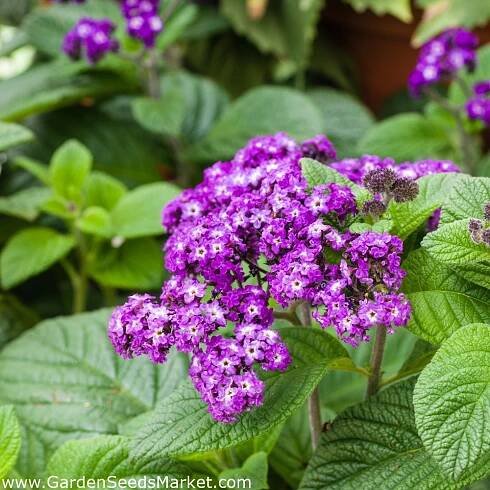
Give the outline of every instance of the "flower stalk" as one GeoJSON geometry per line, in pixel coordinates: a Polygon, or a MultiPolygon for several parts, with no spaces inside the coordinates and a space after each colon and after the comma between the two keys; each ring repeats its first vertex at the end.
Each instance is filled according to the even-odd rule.
{"type": "Polygon", "coordinates": [[[386,326],[382,325],[378,325],[376,328],[376,335],[371,355],[370,368],[370,375],[368,379],[366,394],[367,398],[377,393],[380,385],[381,375],[381,368],[386,340],[387,330],[386,326]]]}

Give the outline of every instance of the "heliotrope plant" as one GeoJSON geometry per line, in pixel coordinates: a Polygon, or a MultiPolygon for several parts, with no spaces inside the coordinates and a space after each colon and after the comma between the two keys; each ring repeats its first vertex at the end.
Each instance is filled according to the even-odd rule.
{"type": "Polygon", "coordinates": [[[400,289],[405,273],[401,266],[403,243],[398,236],[374,229],[393,201],[403,204],[416,198],[418,191],[417,178],[434,173],[458,170],[451,162],[426,161],[396,166],[392,160],[371,156],[335,162],[335,150],[327,138],[319,136],[299,144],[285,134],[254,138],[229,161],[217,163],[205,171],[203,183],[185,191],[163,210],[163,224],[169,235],[165,248],[165,264],[172,277],[164,283],[161,296],[134,295],[114,311],[109,324],[109,336],[117,352],[124,358],[146,355],[155,363],[164,362],[171,347],[191,355],[189,376],[213,417],[219,422],[235,422],[240,414],[262,404],[264,385],[254,367],[259,365],[263,370],[285,371],[292,360],[278,332],[271,328],[275,316],[309,324],[310,313],[322,328],[333,327],[341,340],[354,346],[369,340],[372,332],[391,332],[407,324],[411,311],[410,303],[400,289]],[[327,164],[365,186],[363,204],[350,185],[332,182],[311,188],[301,169],[302,158],[316,157],[321,167],[327,164]],[[353,231],[361,221],[373,228],[362,232],[353,231]]]}

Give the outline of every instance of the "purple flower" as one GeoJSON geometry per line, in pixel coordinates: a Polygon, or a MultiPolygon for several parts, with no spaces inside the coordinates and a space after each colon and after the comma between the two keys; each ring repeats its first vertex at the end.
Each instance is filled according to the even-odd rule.
{"type": "Polygon", "coordinates": [[[90,63],[95,63],[101,59],[106,53],[117,51],[119,47],[117,41],[111,38],[113,32],[115,28],[112,22],[108,19],[102,19],[82,18],[77,23],[65,36],[62,49],[67,55],[73,59],[79,59],[85,56],[90,63]]]}
{"type": "Polygon", "coordinates": [[[155,46],[156,37],[163,31],[163,22],[159,14],[159,0],[123,0],[121,6],[121,10],[126,21],[126,26],[127,32],[130,36],[143,42],[145,48],[151,48],[155,46]]]}
{"type": "Polygon", "coordinates": [[[469,119],[482,121],[486,126],[490,126],[490,80],[479,82],[474,85],[473,88],[474,95],[467,101],[465,107],[467,115],[469,119]]]}
{"type": "Polygon", "coordinates": [[[472,71],[476,63],[476,48],[478,44],[478,40],[476,36],[469,31],[463,28],[452,28],[445,31],[432,39],[422,46],[417,63],[410,75],[408,81],[409,89],[414,96],[419,96],[424,89],[441,81],[447,81],[452,79],[456,72],[465,67],[472,71]]]}

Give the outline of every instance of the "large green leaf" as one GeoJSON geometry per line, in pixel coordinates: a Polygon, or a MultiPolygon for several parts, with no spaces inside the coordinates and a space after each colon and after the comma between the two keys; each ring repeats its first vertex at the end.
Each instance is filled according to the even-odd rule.
{"type": "Polygon", "coordinates": [[[6,476],[15,463],[20,449],[21,442],[19,425],[12,406],[1,406],[0,411],[0,480],[6,476]]]}
{"type": "Polygon", "coordinates": [[[69,317],[61,317],[43,322],[7,346],[0,354],[0,402],[14,405],[22,427],[23,443],[17,467],[20,473],[27,476],[40,475],[53,451],[68,440],[106,434],[117,434],[119,426],[134,417],[151,409],[157,402],[168,398],[170,393],[180,384],[185,374],[185,365],[181,357],[171,356],[166,366],[158,366],[145,359],[137,359],[130,362],[122,360],[115,354],[106,334],[109,311],[103,310],[69,317]]]}
{"type": "Polygon", "coordinates": [[[36,314],[28,308],[23,305],[14,297],[10,295],[2,294],[0,296],[0,349],[4,347],[7,343],[22,333],[36,323],[38,319],[36,314]]]}
{"type": "Polygon", "coordinates": [[[141,238],[127,241],[117,248],[108,243],[103,244],[89,270],[91,277],[104,286],[133,290],[156,290],[161,286],[163,279],[163,263],[161,247],[153,238],[141,238]]]}
{"type": "Polygon", "coordinates": [[[32,132],[20,125],[0,122],[0,153],[10,148],[32,140],[34,136],[32,132]]]}
{"type": "Polygon", "coordinates": [[[293,364],[286,373],[270,372],[263,375],[266,387],[264,404],[256,410],[243,414],[237,422],[232,424],[224,424],[213,421],[206,408],[193,386],[189,383],[183,384],[176,392],[157,407],[153,415],[135,437],[134,450],[134,457],[185,455],[226,448],[248,440],[258,435],[269,431],[280,424],[300,406],[327,371],[350,362],[345,350],[338,340],[324,332],[317,330],[293,327],[281,329],[281,334],[293,357],[293,364]]]}
{"type": "Polygon", "coordinates": [[[490,260],[490,249],[484,243],[478,244],[472,240],[468,229],[469,219],[464,219],[440,226],[434,231],[426,235],[422,242],[422,246],[437,260],[447,264],[458,265],[462,265],[486,261],[490,260]]]}
{"type": "Polygon", "coordinates": [[[45,270],[62,258],[74,247],[75,243],[74,238],[68,235],[63,235],[49,228],[36,227],[27,229],[19,232],[8,241],[3,250],[0,257],[1,281],[2,285],[5,289],[9,289],[29,278],[45,270]]]}
{"type": "Polygon", "coordinates": [[[29,221],[35,220],[39,214],[42,205],[48,198],[51,192],[49,189],[41,187],[34,187],[25,189],[6,197],[0,197],[0,214],[4,214],[29,221]]]}
{"type": "Polygon", "coordinates": [[[289,58],[300,68],[304,67],[308,62],[311,46],[316,33],[316,25],[320,11],[324,4],[324,0],[310,0],[306,2],[299,2],[295,0],[284,0],[280,2],[270,2],[262,18],[252,18],[247,11],[247,3],[233,0],[222,0],[221,5],[222,11],[237,32],[246,36],[262,51],[272,53],[281,58],[289,58]]]}
{"type": "Polygon", "coordinates": [[[287,88],[266,86],[251,90],[238,99],[228,107],[206,137],[191,148],[190,157],[202,161],[215,161],[229,158],[251,138],[255,136],[283,131],[298,139],[308,138],[322,132],[323,125],[321,115],[312,102],[303,94],[295,90],[287,88]]]}
{"type": "Polygon", "coordinates": [[[441,223],[449,223],[467,218],[476,218],[481,219],[483,216],[483,207],[485,203],[490,201],[490,178],[484,177],[473,177],[466,175],[462,175],[448,193],[443,208],[443,212],[441,218],[441,223]]]}
{"type": "Polygon", "coordinates": [[[336,418],[331,429],[322,436],[319,446],[306,471],[300,487],[301,490],[321,490],[325,489],[340,490],[379,490],[455,490],[459,487],[450,484],[425,450],[416,430],[412,403],[413,381],[408,381],[386,389],[376,396],[361,404],[348,409],[336,418]]]}
{"type": "Polygon", "coordinates": [[[110,176],[98,171],[93,171],[88,177],[85,182],[84,188],[85,202],[86,206],[97,206],[109,211],[112,210],[119,201],[127,192],[126,187],[122,183],[110,176]]]}
{"type": "Polygon", "coordinates": [[[475,480],[488,475],[490,471],[490,326],[485,324],[475,324],[463,327],[446,340],[419,377],[414,394],[415,415],[418,431],[427,450],[451,478],[457,480],[465,476],[475,480]]]}
{"type": "Polygon", "coordinates": [[[454,332],[466,324],[490,321],[490,297],[487,290],[466,280],[449,267],[437,261],[425,250],[420,249],[410,253],[407,259],[403,262],[403,267],[408,273],[403,285],[403,290],[407,295],[413,308],[409,327],[412,332],[423,339],[433,344],[440,344],[454,332]]]}
{"type": "Polygon", "coordinates": [[[269,488],[267,481],[268,464],[267,459],[267,453],[260,451],[250,456],[241,467],[224,470],[220,473],[219,478],[228,481],[228,485],[231,486],[230,480],[235,480],[235,485],[239,485],[246,479],[250,481],[250,486],[246,487],[252,490],[263,490],[269,488]]]}
{"type": "Polygon", "coordinates": [[[129,447],[128,440],[120,436],[108,435],[89,439],[68,441],[59,448],[52,456],[47,467],[47,474],[61,478],[79,478],[84,477],[104,480],[108,481],[135,479],[139,480],[159,476],[163,477],[168,476],[169,480],[177,478],[186,478],[191,475],[191,470],[183,464],[166,459],[158,461],[138,460],[132,460],[129,455],[129,447]]]}
{"type": "Polygon", "coordinates": [[[125,194],[118,202],[112,211],[111,215],[114,230],[114,234],[126,238],[130,238],[162,234],[163,230],[161,222],[161,217],[163,206],[176,197],[181,192],[179,188],[172,184],[164,182],[158,182],[141,186],[125,194]]]}
{"type": "Polygon", "coordinates": [[[364,135],[374,125],[374,120],[373,116],[370,112],[362,103],[352,96],[346,93],[332,89],[317,88],[307,92],[308,96],[312,99],[314,103],[321,112],[323,117],[323,131],[334,144],[338,154],[339,158],[352,157],[358,142],[364,135]]]}
{"type": "Polygon", "coordinates": [[[390,217],[393,222],[391,232],[403,238],[406,238],[427,220],[435,210],[441,207],[452,187],[457,184],[458,180],[462,177],[460,174],[453,174],[436,174],[427,176],[420,178],[417,182],[419,186],[419,194],[414,200],[402,203],[391,202],[389,208],[390,217]]]}
{"type": "Polygon", "coordinates": [[[372,127],[361,140],[358,148],[360,152],[389,157],[399,161],[423,158],[433,158],[437,156],[447,156],[450,150],[450,140],[445,127],[438,125],[436,121],[416,113],[404,113],[386,119],[372,127]]]}

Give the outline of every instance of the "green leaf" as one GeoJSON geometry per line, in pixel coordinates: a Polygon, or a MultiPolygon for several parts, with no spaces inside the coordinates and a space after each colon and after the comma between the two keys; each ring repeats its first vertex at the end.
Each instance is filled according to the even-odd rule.
{"type": "Polygon", "coordinates": [[[471,238],[468,228],[469,220],[464,219],[440,226],[434,231],[426,235],[422,242],[422,246],[437,260],[443,263],[455,265],[461,265],[490,260],[490,249],[484,244],[477,244],[471,238]]]}
{"type": "Polygon", "coordinates": [[[127,191],[126,187],[121,182],[114,178],[101,172],[96,171],[90,173],[90,174],[85,181],[84,187],[85,203],[88,206],[97,206],[106,209],[107,211],[111,211],[127,191]]]}
{"type": "Polygon", "coordinates": [[[390,14],[407,23],[413,19],[412,14],[410,0],[344,0],[348,3],[358,12],[363,12],[367,10],[372,10],[375,14],[379,16],[387,14],[390,14]]]}
{"type": "Polygon", "coordinates": [[[14,405],[22,427],[23,443],[17,469],[24,476],[38,476],[44,471],[47,460],[56,449],[68,440],[107,434],[117,434],[119,426],[132,418],[149,410],[159,401],[168,397],[185,375],[182,357],[171,356],[166,365],[155,365],[146,359],[137,359],[127,362],[118,357],[107,339],[107,324],[109,311],[104,310],[68,317],[61,317],[43,322],[6,346],[0,354],[0,402],[14,405]]]}
{"type": "Polygon", "coordinates": [[[96,206],[92,206],[85,209],[79,219],[77,220],[76,225],[82,232],[105,238],[110,238],[112,234],[111,218],[109,213],[103,208],[96,206]]]}
{"type": "Polygon", "coordinates": [[[447,197],[447,195],[462,176],[459,174],[445,173],[447,174],[436,174],[427,176],[420,178],[417,182],[419,186],[419,195],[412,201],[401,203],[391,202],[388,209],[390,217],[393,222],[392,233],[404,239],[420,227],[432,214],[437,209],[441,207],[447,197]]]}
{"type": "Polygon", "coordinates": [[[465,476],[475,481],[487,475],[490,463],[490,325],[474,324],[463,327],[446,340],[419,377],[414,394],[415,417],[418,431],[426,448],[444,471],[454,480],[458,480],[465,476]]]}
{"type": "Polygon", "coordinates": [[[127,439],[120,436],[108,435],[89,439],[68,441],[59,448],[52,456],[47,467],[47,474],[61,478],[91,478],[105,480],[109,482],[115,478],[118,480],[139,479],[159,476],[171,478],[186,478],[191,475],[191,470],[183,464],[168,460],[161,461],[132,460],[129,455],[129,445],[127,439]]]}
{"type": "Polygon", "coordinates": [[[173,13],[165,23],[165,28],[157,39],[157,46],[162,52],[172,44],[179,40],[186,31],[189,26],[195,21],[199,13],[199,9],[197,5],[193,4],[184,4],[173,13]]]}
{"type": "Polygon", "coordinates": [[[47,186],[51,185],[50,184],[49,167],[42,163],[29,158],[22,156],[14,158],[14,166],[19,167],[29,173],[35,177],[41,182],[47,186]]]}
{"type": "Polygon", "coordinates": [[[483,263],[475,263],[471,264],[466,264],[458,266],[451,266],[455,271],[459,275],[468,281],[474,283],[487,289],[490,289],[490,265],[483,263]]]}
{"type": "Polygon", "coordinates": [[[161,285],[163,278],[163,264],[161,246],[152,238],[141,238],[128,241],[116,248],[109,243],[103,244],[89,270],[91,277],[101,284],[106,286],[125,289],[151,290],[158,289],[161,285]]]}
{"type": "Polygon", "coordinates": [[[33,133],[28,129],[16,124],[12,124],[0,122],[0,152],[6,151],[8,149],[15,146],[31,141],[34,137],[33,133]]]}
{"type": "MultiPolygon", "coordinates": [[[[218,479],[235,480],[237,486],[243,479],[247,479],[250,481],[251,485],[247,487],[253,490],[261,490],[269,488],[267,481],[268,464],[267,459],[267,453],[263,452],[257,452],[249,457],[240,468],[227,469],[221,472],[218,479]]],[[[231,487],[231,482],[227,484],[231,487]]]]}
{"type": "Polygon", "coordinates": [[[32,187],[18,192],[7,197],[0,197],[0,214],[4,214],[29,221],[35,220],[39,214],[40,209],[42,205],[47,199],[50,194],[50,189],[39,187],[32,187]]]}
{"type": "Polygon", "coordinates": [[[356,147],[358,142],[374,124],[374,118],[370,111],[359,101],[351,95],[337,90],[331,89],[318,88],[306,92],[317,108],[321,111],[323,118],[323,131],[333,143],[340,158],[352,156],[352,150],[356,147]]]}
{"type": "Polygon", "coordinates": [[[16,462],[20,448],[21,441],[19,425],[13,407],[9,406],[0,407],[0,453],[1,457],[0,462],[0,480],[7,475],[16,462]]]}
{"type": "Polygon", "coordinates": [[[140,97],[133,100],[132,105],[132,111],[136,120],[142,127],[159,134],[174,136],[179,136],[185,116],[186,107],[184,97],[180,89],[175,88],[171,90],[164,91],[159,99],[147,97],[140,97]]]}
{"type": "Polygon", "coordinates": [[[461,175],[448,194],[443,207],[443,212],[441,218],[441,223],[449,223],[467,218],[476,218],[481,219],[483,216],[483,207],[485,203],[490,201],[490,178],[482,177],[473,177],[466,175],[461,175]]]}
{"type": "Polygon", "coordinates": [[[206,135],[214,122],[220,117],[228,104],[228,96],[223,89],[212,80],[182,71],[172,72],[163,76],[161,82],[161,89],[164,94],[175,89],[180,89],[185,101],[184,119],[182,123],[181,137],[183,137],[190,142],[194,142],[206,135]]]}
{"type": "Polygon", "coordinates": [[[1,280],[3,288],[8,289],[45,270],[62,258],[73,248],[75,244],[74,239],[70,236],[61,234],[51,229],[47,228],[38,227],[36,228],[31,228],[21,231],[15,235],[8,241],[3,250],[0,257],[1,280]]]}
{"type": "Polygon", "coordinates": [[[141,186],[129,192],[121,198],[112,211],[111,215],[114,229],[114,234],[126,238],[132,238],[145,236],[158,235],[163,234],[163,229],[161,223],[161,215],[163,207],[181,192],[179,188],[172,184],[163,182],[158,182],[141,186]]]}
{"type": "Polygon", "coordinates": [[[405,113],[388,118],[372,127],[359,142],[359,152],[379,155],[386,157],[391,157],[399,161],[447,156],[450,149],[450,141],[446,129],[435,122],[418,113],[405,113]]]}
{"type": "Polygon", "coordinates": [[[299,2],[295,0],[284,0],[280,2],[267,4],[267,8],[263,16],[257,19],[251,17],[247,11],[247,3],[230,0],[222,0],[221,9],[223,13],[231,22],[233,27],[239,34],[243,34],[253,42],[261,51],[274,54],[280,58],[290,58],[300,69],[308,63],[312,43],[316,34],[316,26],[321,9],[324,4],[323,0],[310,0],[306,2],[299,2]]]}
{"type": "Polygon", "coordinates": [[[269,431],[287,419],[304,401],[328,370],[349,362],[346,351],[337,339],[319,330],[299,328],[285,328],[280,331],[293,357],[293,364],[286,373],[269,372],[262,376],[266,383],[264,404],[260,407],[242,415],[239,421],[233,424],[223,424],[214,422],[193,386],[189,383],[185,383],[167,399],[156,408],[154,414],[135,438],[134,445],[134,457],[190,455],[230,447],[269,431]]]}
{"type": "Polygon", "coordinates": [[[89,174],[92,166],[92,156],[89,150],[83,145],[75,140],[69,140],[56,150],[50,162],[50,183],[58,194],[67,198],[72,199],[78,197],[85,180],[89,174]]]}
{"type": "Polygon", "coordinates": [[[459,487],[450,484],[425,450],[416,430],[412,403],[413,381],[408,381],[389,388],[361,404],[348,409],[334,420],[332,428],[322,435],[318,449],[311,460],[300,486],[300,490],[347,489],[378,490],[455,490],[459,487]]]}
{"type": "Polygon", "coordinates": [[[412,309],[412,315],[408,326],[413,333],[423,339],[433,344],[440,344],[454,332],[466,324],[490,321],[490,298],[486,289],[469,282],[449,267],[437,261],[426,251],[421,248],[409,254],[402,267],[408,272],[403,284],[403,289],[411,303],[412,309]]]}
{"type": "Polygon", "coordinates": [[[22,333],[36,323],[38,319],[36,314],[28,308],[23,305],[13,296],[4,294],[0,294],[0,350],[10,341],[22,333]]]}
{"type": "Polygon", "coordinates": [[[303,174],[309,186],[312,187],[332,182],[349,187],[353,191],[359,203],[371,198],[371,194],[364,188],[356,184],[335,170],[321,163],[310,158],[302,158],[300,162],[303,174]]]}
{"type": "Polygon", "coordinates": [[[280,131],[286,132],[292,137],[298,139],[305,139],[322,132],[323,125],[321,115],[312,102],[304,95],[298,91],[282,87],[271,87],[265,86],[248,91],[229,106],[205,138],[191,148],[189,157],[203,162],[220,160],[229,158],[251,138],[258,135],[270,134],[280,131]]]}

